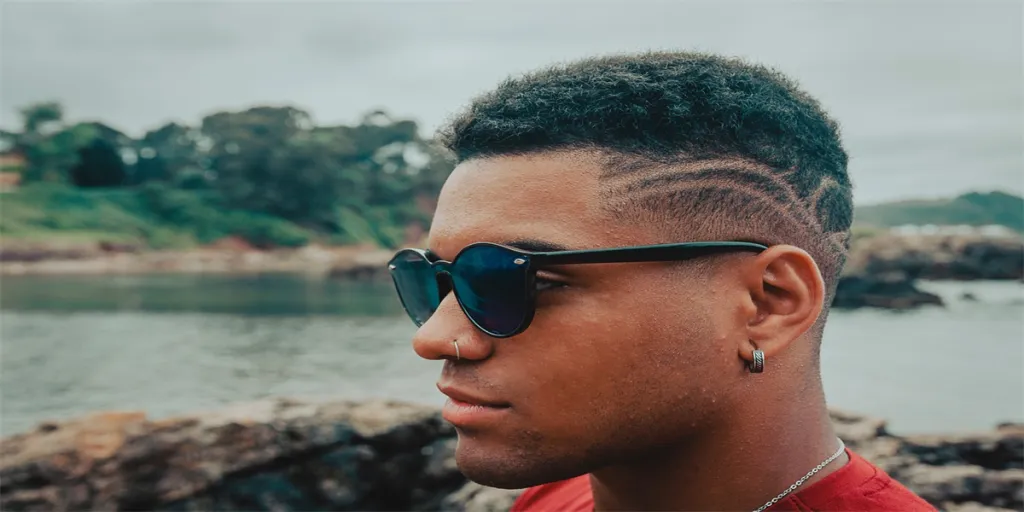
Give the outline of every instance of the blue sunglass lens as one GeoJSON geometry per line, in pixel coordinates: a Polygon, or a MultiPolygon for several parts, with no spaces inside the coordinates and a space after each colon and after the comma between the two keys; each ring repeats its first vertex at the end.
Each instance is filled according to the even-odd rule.
{"type": "Polygon", "coordinates": [[[399,296],[405,309],[415,324],[419,326],[426,322],[436,310],[442,298],[439,291],[438,282],[435,272],[430,263],[421,254],[411,251],[402,251],[388,265],[399,296]]]}
{"type": "Polygon", "coordinates": [[[461,253],[453,264],[452,281],[460,302],[467,316],[484,331],[496,336],[507,336],[516,332],[529,317],[528,262],[524,257],[510,250],[494,246],[482,245],[472,247],[461,253]]]}

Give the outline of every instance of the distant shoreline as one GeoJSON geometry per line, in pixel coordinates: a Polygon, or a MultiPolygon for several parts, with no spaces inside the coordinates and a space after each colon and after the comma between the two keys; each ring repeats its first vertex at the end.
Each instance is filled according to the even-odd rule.
{"type": "MultiPolygon", "coordinates": [[[[298,248],[257,249],[238,238],[226,238],[208,246],[181,250],[149,250],[126,244],[103,243],[60,245],[55,243],[0,240],[0,276],[34,275],[39,276],[182,274],[257,274],[280,273],[310,275],[332,278],[387,279],[386,265],[394,251],[369,245],[331,246],[313,244],[298,248]]],[[[891,232],[855,238],[833,304],[837,308],[853,309],[864,307],[891,309],[910,309],[925,305],[943,305],[942,298],[917,288],[916,280],[1024,280],[1024,239],[1018,236],[988,236],[977,233],[922,234],[891,232]]]]}
{"type": "Polygon", "coordinates": [[[333,246],[311,245],[296,249],[273,249],[263,250],[246,247],[205,247],[182,250],[141,250],[123,247],[71,247],[65,248],[22,245],[14,248],[4,247],[0,252],[0,276],[33,275],[51,275],[186,274],[239,274],[286,273],[357,277],[383,275],[386,263],[393,253],[389,250],[363,246],[333,246]]]}

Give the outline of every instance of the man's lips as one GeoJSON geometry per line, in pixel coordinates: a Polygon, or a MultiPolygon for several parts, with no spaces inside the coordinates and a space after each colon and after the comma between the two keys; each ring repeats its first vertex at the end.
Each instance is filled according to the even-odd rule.
{"type": "Polygon", "coordinates": [[[471,392],[448,385],[438,383],[438,389],[450,398],[442,408],[442,417],[457,427],[468,428],[480,428],[495,424],[510,411],[510,404],[487,398],[481,397],[471,392]]]}
{"type": "Polygon", "coordinates": [[[506,408],[510,406],[510,403],[484,397],[471,391],[459,388],[451,384],[443,383],[438,382],[437,386],[440,391],[454,401],[469,405],[496,408],[506,408]]]}

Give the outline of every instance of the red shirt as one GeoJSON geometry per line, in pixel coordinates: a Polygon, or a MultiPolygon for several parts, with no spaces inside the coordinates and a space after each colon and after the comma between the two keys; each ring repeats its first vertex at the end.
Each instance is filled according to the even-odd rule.
{"type": "MultiPolygon", "coordinates": [[[[811,485],[782,499],[768,510],[772,512],[787,511],[811,512],[816,511],[857,511],[861,512],[882,511],[936,511],[934,507],[910,491],[883,471],[850,450],[846,450],[850,459],[848,464],[811,485]]],[[[514,503],[510,512],[591,512],[595,508],[588,474],[576,478],[529,488],[514,503]]]]}

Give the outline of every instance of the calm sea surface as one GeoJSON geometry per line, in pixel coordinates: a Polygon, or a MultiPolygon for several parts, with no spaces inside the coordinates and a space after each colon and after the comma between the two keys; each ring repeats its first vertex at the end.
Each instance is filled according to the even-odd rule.
{"type": "MultiPolygon", "coordinates": [[[[41,420],[65,418],[98,410],[145,410],[154,418],[206,409],[228,403],[278,395],[400,399],[436,405],[443,401],[433,385],[441,365],[417,358],[408,343],[414,331],[386,283],[358,283],[291,276],[230,277],[220,276],[152,276],[40,277],[4,277],[0,289],[0,433],[7,435],[26,430],[41,420]]],[[[898,313],[875,310],[832,313],[822,352],[824,381],[830,405],[887,418],[895,432],[939,432],[990,428],[1003,421],[1024,421],[1024,286],[1014,282],[924,283],[948,299],[948,307],[898,313]],[[965,290],[975,294],[977,302],[961,299],[965,290]]]]}

